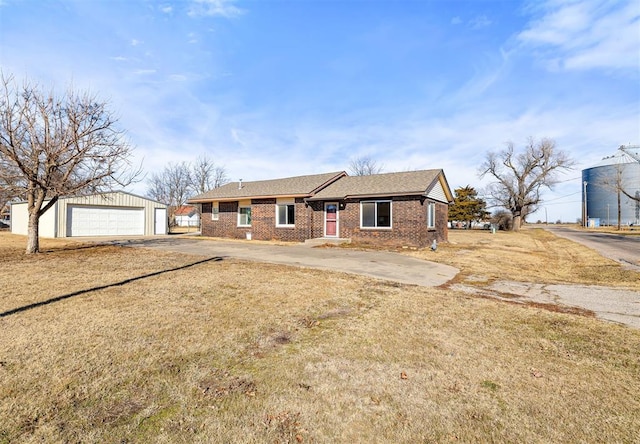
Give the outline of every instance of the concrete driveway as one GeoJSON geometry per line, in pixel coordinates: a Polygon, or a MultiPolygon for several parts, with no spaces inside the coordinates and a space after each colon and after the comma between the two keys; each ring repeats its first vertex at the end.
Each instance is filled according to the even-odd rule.
{"type": "MultiPolygon", "coordinates": [[[[339,248],[315,248],[302,244],[275,245],[253,241],[235,241],[213,240],[196,237],[159,236],[151,238],[108,239],[103,238],[83,239],[100,243],[162,250],[208,257],[233,258],[335,271],[361,275],[400,283],[431,287],[442,285],[453,279],[460,270],[450,266],[419,259],[394,252],[378,251],[361,251],[339,248]]],[[[453,284],[451,289],[476,295],[512,301],[528,301],[577,307],[591,311],[599,318],[640,329],[640,294],[634,291],[604,287],[573,285],[552,285],[516,282],[495,282],[490,288],[483,288],[465,284],[453,284]]]]}
{"type": "Polygon", "coordinates": [[[162,237],[129,239],[112,241],[108,243],[127,246],[135,246],[212,257],[232,258],[329,270],[355,274],[402,283],[431,287],[442,285],[454,278],[460,270],[450,266],[418,259],[397,253],[381,251],[360,251],[338,248],[313,248],[305,244],[277,245],[256,242],[211,240],[181,237],[164,236],[162,237]]]}

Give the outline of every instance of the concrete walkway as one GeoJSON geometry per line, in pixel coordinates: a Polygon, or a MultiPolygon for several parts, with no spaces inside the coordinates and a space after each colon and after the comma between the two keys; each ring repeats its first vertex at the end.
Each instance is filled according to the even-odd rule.
{"type": "Polygon", "coordinates": [[[525,303],[529,301],[539,303],[570,307],[574,307],[592,312],[597,318],[625,325],[640,330],[640,293],[634,290],[614,288],[601,286],[592,286],[573,284],[546,284],[504,281],[497,281],[487,288],[480,288],[462,284],[451,285],[452,289],[482,296],[513,302],[520,302],[525,303]]]}
{"type": "Polygon", "coordinates": [[[419,259],[397,253],[381,251],[360,251],[338,248],[313,248],[304,244],[282,245],[274,245],[249,241],[228,241],[166,236],[165,237],[143,238],[116,240],[108,243],[126,246],[135,246],[211,257],[215,256],[313,268],[355,274],[407,284],[431,287],[442,285],[454,278],[460,270],[450,266],[419,259]]]}

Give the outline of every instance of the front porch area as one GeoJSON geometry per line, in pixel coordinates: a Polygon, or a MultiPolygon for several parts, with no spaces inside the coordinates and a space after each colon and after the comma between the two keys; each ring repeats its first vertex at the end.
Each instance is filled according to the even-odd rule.
{"type": "Polygon", "coordinates": [[[351,243],[351,239],[349,238],[322,237],[320,238],[306,239],[303,243],[307,246],[313,247],[328,244],[334,245],[338,245],[347,243],[351,243]]]}

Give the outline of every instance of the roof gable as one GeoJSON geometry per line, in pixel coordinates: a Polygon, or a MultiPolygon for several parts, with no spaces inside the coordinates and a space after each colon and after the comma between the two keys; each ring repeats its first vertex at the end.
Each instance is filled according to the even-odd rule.
{"type": "Polygon", "coordinates": [[[379,174],[363,176],[350,176],[344,177],[328,186],[313,196],[310,200],[323,200],[367,197],[413,195],[421,195],[448,202],[452,200],[452,195],[443,172],[440,168],[430,170],[424,170],[379,174]]]}
{"type": "Polygon", "coordinates": [[[247,182],[232,182],[189,199],[190,203],[213,201],[276,197],[308,197],[313,195],[318,191],[330,184],[347,175],[344,171],[340,172],[335,172],[278,179],[247,182]]]}

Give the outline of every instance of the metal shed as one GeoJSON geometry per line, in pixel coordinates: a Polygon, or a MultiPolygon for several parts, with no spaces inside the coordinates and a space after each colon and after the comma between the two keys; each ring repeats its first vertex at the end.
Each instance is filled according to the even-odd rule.
{"type": "MultiPolygon", "coordinates": [[[[76,197],[69,197],[61,198],[46,212],[40,217],[39,236],[46,237],[110,236],[146,236],[167,234],[167,206],[161,203],[125,192],[118,191],[107,193],[76,197]]],[[[26,235],[28,228],[27,202],[19,202],[11,205],[11,227],[12,233],[26,235]]]]}

